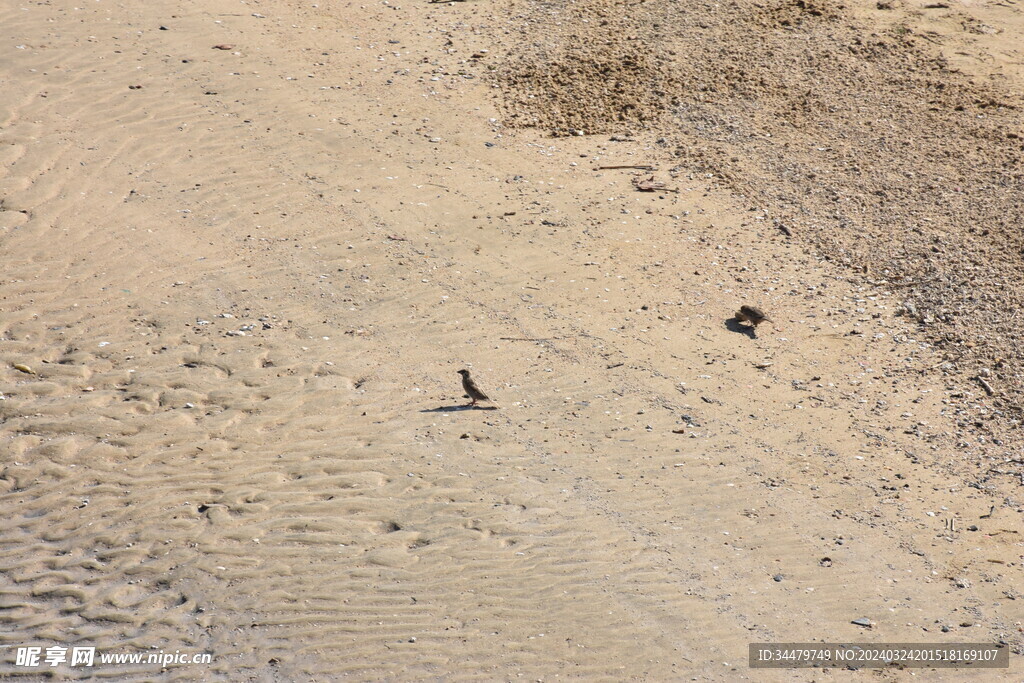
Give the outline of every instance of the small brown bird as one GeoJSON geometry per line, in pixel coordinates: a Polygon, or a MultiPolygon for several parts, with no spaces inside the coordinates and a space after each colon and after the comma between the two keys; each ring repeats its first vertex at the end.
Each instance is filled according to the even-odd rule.
{"type": "Polygon", "coordinates": [[[739,310],[735,315],[735,319],[740,322],[749,322],[755,328],[761,323],[766,321],[773,322],[763,311],[756,307],[748,305],[742,305],[739,310]]]}
{"type": "Polygon", "coordinates": [[[471,376],[468,370],[463,369],[458,371],[462,378],[462,383],[464,390],[468,396],[472,399],[470,405],[475,405],[479,400],[492,401],[479,388],[471,376]]]}

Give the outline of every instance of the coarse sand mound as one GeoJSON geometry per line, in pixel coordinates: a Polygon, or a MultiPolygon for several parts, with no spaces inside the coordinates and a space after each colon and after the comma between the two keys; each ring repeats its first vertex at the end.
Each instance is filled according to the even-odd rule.
{"type": "MultiPolygon", "coordinates": [[[[905,313],[944,351],[947,362],[936,369],[968,381],[980,375],[995,393],[990,409],[962,409],[961,426],[983,419],[1000,433],[1019,425],[1024,347],[1019,344],[1024,242],[1024,128],[1020,97],[991,82],[980,82],[952,67],[924,35],[897,21],[883,32],[840,3],[817,1],[694,3],[589,1],[573,3],[534,3],[522,22],[521,46],[507,67],[496,71],[509,123],[544,128],[557,135],[617,132],[647,126],[681,160],[675,170],[700,167],[768,213],[782,232],[807,242],[820,253],[862,274],[864,282],[899,293],[905,313]]],[[[884,14],[891,5],[879,3],[877,13],[884,14]]]]}

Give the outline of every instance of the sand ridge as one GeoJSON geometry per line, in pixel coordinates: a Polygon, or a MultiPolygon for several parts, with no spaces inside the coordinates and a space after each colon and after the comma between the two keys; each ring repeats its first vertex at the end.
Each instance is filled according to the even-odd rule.
{"type": "MultiPolygon", "coordinates": [[[[212,668],[119,669],[125,678],[298,680],[551,677],[732,680],[746,676],[746,643],[757,640],[1019,641],[1014,575],[1020,563],[1020,504],[994,497],[956,465],[957,437],[943,415],[958,387],[894,371],[910,357],[915,367],[942,360],[895,311],[898,300],[781,236],[767,218],[696,172],[676,172],[671,193],[637,193],[629,169],[593,170],[599,166],[652,162],[661,172],[678,160],[651,133],[559,139],[506,129],[486,76],[503,8],[475,3],[322,7],[217,2],[160,8],[54,5],[4,9],[0,23],[16,54],[3,73],[24,94],[3,111],[3,246],[10,257],[3,284],[3,504],[11,521],[3,533],[4,645],[78,643],[114,650],[202,650],[215,654],[212,668]],[[501,411],[465,410],[456,370],[467,366],[501,411]],[[763,306],[778,324],[750,334],[727,321],[740,302],[763,306]]],[[[792,680],[791,672],[769,672],[758,680],[792,680]]]]}

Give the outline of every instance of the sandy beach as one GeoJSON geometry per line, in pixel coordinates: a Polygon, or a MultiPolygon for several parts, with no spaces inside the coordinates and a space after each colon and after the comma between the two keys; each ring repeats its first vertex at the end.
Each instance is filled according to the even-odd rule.
{"type": "Polygon", "coordinates": [[[765,4],[517,0],[446,2],[52,2],[0,6],[0,508],[0,677],[18,680],[256,680],[1021,681],[1024,650],[1024,347],[1020,343],[1024,238],[1024,10],[1011,2],[781,0],[765,4]],[[749,643],[990,643],[1010,650],[1009,669],[750,669],[749,643]],[[19,647],[95,647],[95,666],[17,663],[19,647]],[[99,653],[208,653],[209,664],[99,663],[99,653]],[[469,407],[457,371],[464,368],[493,401],[469,407]],[[740,305],[758,306],[772,319],[754,328],[733,318],[740,305]]]}

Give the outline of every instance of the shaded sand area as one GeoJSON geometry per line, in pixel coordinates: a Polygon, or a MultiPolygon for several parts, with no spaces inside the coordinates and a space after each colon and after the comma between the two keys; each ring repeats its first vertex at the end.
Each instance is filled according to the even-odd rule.
{"type": "MultiPolygon", "coordinates": [[[[13,660],[18,645],[85,645],[106,652],[210,652],[210,665],[55,667],[60,677],[189,680],[552,680],[906,680],[909,671],[752,671],[747,667],[747,644],[766,641],[1005,642],[1013,652],[1010,669],[973,673],[977,680],[1021,679],[1021,446],[1013,439],[1012,378],[990,362],[990,398],[929,324],[906,313],[906,292],[828,251],[846,238],[832,227],[813,238],[804,227],[820,207],[771,204],[758,164],[770,166],[777,150],[724,139],[740,167],[723,180],[704,154],[684,154],[681,122],[624,121],[567,138],[519,126],[546,91],[509,77],[536,72],[546,36],[600,23],[596,14],[563,18],[558,5],[375,2],[371,4],[58,2],[6,4],[0,11],[0,243],[5,261],[0,289],[0,506],[0,632],[3,676],[41,677],[13,660]],[[466,409],[456,370],[469,367],[497,410],[466,409]],[[763,307],[773,319],[753,332],[730,318],[741,303],[763,307]],[[665,186],[641,193],[635,184],[652,175],[665,186]]],[[[1021,53],[996,31],[969,61],[989,89],[1018,79],[1021,53]]],[[[956,49],[955,19],[932,25],[903,7],[911,26],[956,49]]],[[[999,121],[1022,134],[1020,110],[1002,107],[999,121]]],[[[922,680],[961,681],[963,671],[927,671],[922,680]]],[[[845,21],[879,21],[854,8],[833,10],[845,21]]],[[[623,8],[579,5],[617,18],[623,8]]]]}

